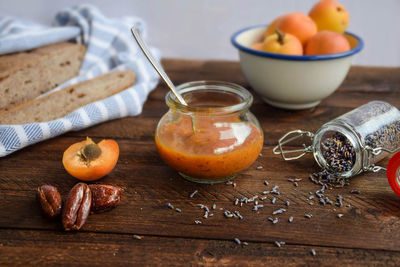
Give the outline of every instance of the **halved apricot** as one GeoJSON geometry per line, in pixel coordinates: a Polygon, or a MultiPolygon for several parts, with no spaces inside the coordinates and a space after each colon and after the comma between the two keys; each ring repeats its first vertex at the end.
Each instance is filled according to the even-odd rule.
{"type": "Polygon", "coordinates": [[[71,175],[79,180],[88,181],[93,181],[99,179],[112,171],[116,164],[119,156],[119,148],[116,141],[109,139],[101,141],[97,144],[88,137],[85,141],[79,142],[72,145],[65,150],[62,161],[65,169],[71,175]]]}

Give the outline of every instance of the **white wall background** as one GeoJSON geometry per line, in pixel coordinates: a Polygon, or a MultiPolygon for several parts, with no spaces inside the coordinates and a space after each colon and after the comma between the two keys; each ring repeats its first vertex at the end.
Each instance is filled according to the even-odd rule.
{"type": "MultiPolygon", "coordinates": [[[[266,24],[279,15],[294,11],[301,11],[306,13],[317,0],[86,0],[86,2],[96,5],[108,16],[115,17],[130,15],[138,16],[144,19],[148,26],[148,42],[161,49],[163,57],[195,59],[219,59],[238,60],[237,51],[230,45],[230,38],[231,34],[242,27],[259,24],[266,24]]],[[[400,66],[400,0],[339,0],[350,12],[350,24],[348,30],[357,34],[365,40],[365,49],[355,57],[354,64],[363,65],[400,66]]],[[[0,15],[11,15],[50,24],[57,11],[64,7],[81,3],[81,0],[0,0],[0,15]]]]}

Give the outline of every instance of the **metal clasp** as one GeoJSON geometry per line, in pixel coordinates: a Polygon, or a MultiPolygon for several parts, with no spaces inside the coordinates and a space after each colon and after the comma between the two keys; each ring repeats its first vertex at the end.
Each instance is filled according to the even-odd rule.
{"type": "Polygon", "coordinates": [[[294,160],[298,159],[305,155],[305,154],[313,151],[312,146],[307,146],[303,142],[303,149],[287,150],[285,151],[282,146],[292,141],[305,136],[310,138],[311,142],[313,140],[314,134],[310,132],[301,130],[295,130],[287,133],[279,139],[278,144],[273,150],[273,153],[277,155],[277,154],[281,154],[282,157],[285,161],[294,160]],[[294,153],[298,153],[301,152],[301,154],[296,156],[290,157],[286,157],[286,154],[294,153]],[[296,135],[294,136],[289,138],[290,135],[296,135]]]}
{"type": "MultiPolygon", "coordinates": [[[[381,147],[373,148],[369,146],[365,146],[364,149],[366,151],[369,153],[370,153],[375,156],[377,156],[383,152],[383,151],[392,154],[396,153],[400,151],[400,147],[396,149],[392,150],[381,147]]],[[[376,165],[370,165],[372,166],[368,166],[364,167],[364,171],[368,171],[377,172],[381,170],[386,170],[384,171],[388,170],[384,167],[376,165]]]]}

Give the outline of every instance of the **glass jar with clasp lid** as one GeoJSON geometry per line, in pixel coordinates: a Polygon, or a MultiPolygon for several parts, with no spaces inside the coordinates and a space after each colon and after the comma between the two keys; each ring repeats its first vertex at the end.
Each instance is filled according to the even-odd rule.
{"type": "MultiPolygon", "coordinates": [[[[400,111],[395,107],[387,102],[379,101],[372,101],[330,121],[324,124],[315,134],[308,131],[298,130],[291,131],[286,134],[279,140],[278,144],[273,150],[273,154],[281,154],[285,161],[298,159],[308,153],[312,153],[318,165],[331,175],[339,178],[346,179],[366,171],[376,172],[387,169],[375,164],[387,156],[400,151],[400,111]],[[303,148],[299,149],[285,150],[284,146],[292,142],[301,138],[305,138],[311,141],[311,145],[302,144],[303,148]]],[[[394,192],[400,197],[400,182],[398,169],[400,169],[400,154],[396,154],[390,161],[387,170],[388,180],[394,192]]]]}

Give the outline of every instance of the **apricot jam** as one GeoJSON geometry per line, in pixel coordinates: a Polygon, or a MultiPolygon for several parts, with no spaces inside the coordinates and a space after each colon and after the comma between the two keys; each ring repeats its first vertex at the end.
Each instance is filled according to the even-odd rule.
{"type": "Polygon", "coordinates": [[[184,84],[178,87],[188,106],[180,105],[172,94],[167,94],[166,99],[170,109],[159,122],[155,137],[156,146],[161,157],[167,165],[178,171],[183,177],[191,181],[203,183],[216,183],[225,181],[234,177],[241,171],[247,168],[256,160],[263,146],[263,133],[256,118],[248,110],[252,102],[252,95],[245,89],[232,83],[202,81],[184,84]]]}

